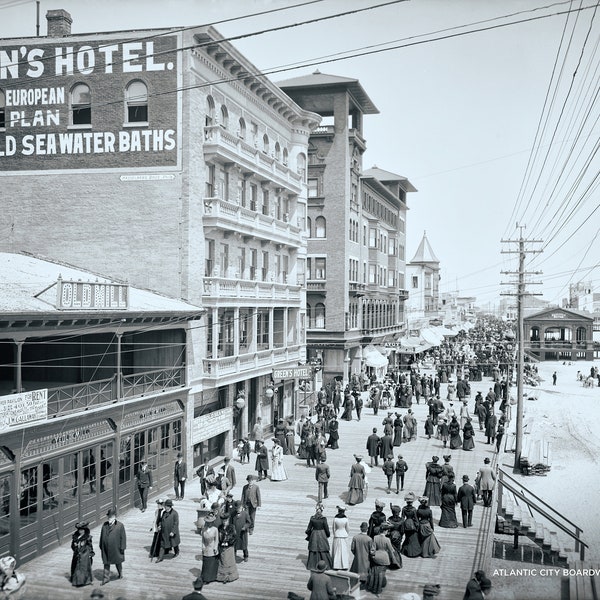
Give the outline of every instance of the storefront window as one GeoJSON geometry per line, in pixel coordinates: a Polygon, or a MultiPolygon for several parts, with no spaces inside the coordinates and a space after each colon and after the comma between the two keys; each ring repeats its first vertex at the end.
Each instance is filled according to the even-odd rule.
{"type": "Polygon", "coordinates": [[[119,483],[121,484],[131,480],[131,436],[126,436],[125,438],[121,439],[119,453],[119,483]]]}
{"type": "Polygon", "coordinates": [[[112,471],[113,442],[108,442],[100,446],[100,492],[112,490],[112,486],[113,482],[111,477],[109,475],[112,471]]]}
{"type": "Polygon", "coordinates": [[[87,495],[89,489],[89,494],[91,495],[96,493],[96,461],[93,449],[87,449],[82,452],[83,468],[83,488],[81,491],[82,495],[87,495]]]}
{"type": "Polygon", "coordinates": [[[146,432],[142,431],[134,434],[134,461],[133,470],[134,476],[140,469],[140,465],[142,460],[146,459],[146,451],[145,446],[146,432]]]}
{"type": "MultiPolygon", "coordinates": [[[[36,513],[37,509],[37,467],[21,470],[20,510],[21,517],[28,517],[36,513]]],[[[26,523],[31,521],[27,520],[26,523]]]]}
{"type": "Polygon", "coordinates": [[[77,497],[79,484],[78,477],[79,477],[78,468],[78,453],[68,454],[64,459],[64,467],[63,486],[61,498],[59,500],[62,510],[68,506],[79,502],[77,497]]]}
{"type": "Polygon", "coordinates": [[[43,509],[44,511],[51,510],[60,506],[57,499],[60,495],[59,468],[59,459],[54,459],[50,461],[42,464],[42,485],[43,509]]]}
{"type": "Polygon", "coordinates": [[[9,544],[10,528],[9,516],[10,514],[10,498],[11,492],[10,487],[11,479],[9,475],[0,476],[0,553],[4,554],[8,549],[9,544]]]}

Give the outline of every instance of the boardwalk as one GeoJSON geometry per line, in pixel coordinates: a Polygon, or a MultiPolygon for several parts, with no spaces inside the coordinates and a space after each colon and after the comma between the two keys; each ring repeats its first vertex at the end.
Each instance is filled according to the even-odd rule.
{"type": "MultiPolygon", "coordinates": [[[[260,481],[263,505],[258,511],[254,536],[250,536],[250,561],[238,564],[240,579],[226,585],[216,582],[205,586],[203,593],[209,600],[284,599],[291,590],[309,600],[310,592],[305,588],[309,575],[304,565],[308,554],[304,531],[315,506],[317,489],[313,468],[307,468],[304,461],[287,455],[284,462],[290,479],[283,482],[260,481]]],[[[201,564],[200,539],[194,525],[200,492],[198,480],[194,479],[188,486],[186,500],[174,504],[180,515],[181,555],[176,559],[168,557],[160,564],[150,563],[148,557],[153,511],[132,510],[121,516],[127,530],[128,540],[123,580],[114,580],[101,588],[107,597],[114,600],[120,597],[127,599],[178,600],[192,590],[192,581],[199,575],[201,564]]],[[[442,549],[437,559],[403,558],[403,570],[388,572],[388,585],[379,597],[391,600],[406,592],[422,592],[425,583],[438,583],[442,587],[438,600],[459,600],[476,565],[485,528],[493,526],[492,509],[484,509],[480,502],[475,508],[472,528],[445,529],[436,526],[435,532],[442,549]]],[[[340,449],[328,452],[328,462],[332,473],[325,513],[331,524],[336,505],[344,503],[353,453],[364,453],[367,436],[376,425],[382,431],[381,422],[387,413],[381,409],[376,417],[367,407],[361,421],[340,422],[340,449]]],[[[92,588],[72,588],[68,580],[71,552],[66,545],[25,565],[22,570],[29,578],[26,598],[34,600],[88,599],[92,588]]],[[[440,456],[446,453],[438,439],[427,440],[422,429],[428,407],[422,404],[412,407],[420,424],[418,440],[402,445],[400,450],[409,466],[404,491],[413,490],[418,496],[423,492],[425,464],[434,454],[440,456]]],[[[386,514],[390,515],[389,502],[404,505],[402,493],[386,495],[385,475],[375,468],[369,476],[368,498],[363,504],[347,507],[351,536],[358,533],[360,522],[367,521],[374,508],[375,497],[386,501],[386,514]]],[[[476,449],[470,452],[455,450],[451,452],[458,485],[463,474],[469,474],[472,483],[485,456],[493,456],[492,447],[485,444],[483,434],[476,430],[476,449]]],[[[238,483],[233,491],[235,498],[239,498],[246,475],[254,472],[254,453],[250,465],[235,464],[238,483]]],[[[95,588],[99,585],[103,573],[99,550],[94,563],[95,588]]],[[[486,381],[472,384],[473,394],[478,390],[486,392],[489,386],[486,381]]],[[[95,547],[99,537],[99,527],[92,530],[95,547]]],[[[369,600],[375,596],[363,590],[360,597],[369,600]]],[[[439,520],[440,507],[433,507],[435,520],[439,520]]],[[[166,496],[174,497],[171,489],[166,496]]]]}

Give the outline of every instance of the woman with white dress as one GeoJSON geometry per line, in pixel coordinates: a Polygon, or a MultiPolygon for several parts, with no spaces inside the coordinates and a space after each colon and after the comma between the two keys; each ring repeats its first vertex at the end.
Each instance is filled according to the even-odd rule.
{"type": "Polygon", "coordinates": [[[349,530],[348,519],[345,514],[346,508],[342,506],[337,506],[338,512],[333,520],[333,538],[332,549],[333,569],[342,570],[348,570],[350,566],[350,557],[347,545],[347,539],[349,536],[349,530]]]}
{"type": "Polygon", "coordinates": [[[272,464],[271,473],[271,481],[283,481],[288,479],[283,463],[283,458],[284,452],[280,442],[276,437],[273,441],[274,444],[271,450],[271,460],[272,464]]]}

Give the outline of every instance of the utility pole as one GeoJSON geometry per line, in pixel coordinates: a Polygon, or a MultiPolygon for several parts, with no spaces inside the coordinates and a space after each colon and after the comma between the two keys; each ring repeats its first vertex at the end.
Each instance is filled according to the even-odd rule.
{"type": "MultiPolygon", "coordinates": [[[[523,230],[525,226],[516,225],[520,231],[518,240],[501,240],[502,243],[518,244],[518,250],[503,250],[502,254],[519,254],[519,266],[518,271],[502,271],[503,274],[518,275],[517,286],[517,292],[507,292],[500,295],[517,296],[517,371],[516,375],[517,383],[517,399],[516,440],[514,470],[520,470],[520,461],[522,449],[523,423],[523,393],[524,347],[525,341],[523,320],[524,316],[524,296],[542,295],[540,294],[527,293],[525,288],[526,284],[541,284],[541,282],[525,282],[525,275],[540,275],[540,271],[529,272],[525,270],[525,262],[526,254],[533,254],[541,252],[541,250],[525,250],[525,243],[541,243],[541,240],[527,240],[523,238],[523,230]]],[[[503,285],[512,285],[516,282],[502,282],[503,285]]],[[[507,384],[509,388],[508,393],[510,402],[510,380],[507,384]]]]}

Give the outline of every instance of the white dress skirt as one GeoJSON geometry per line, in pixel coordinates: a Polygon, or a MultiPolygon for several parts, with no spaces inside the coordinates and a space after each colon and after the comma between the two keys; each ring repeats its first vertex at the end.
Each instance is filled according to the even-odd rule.
{"type": "Polygon", "coordinates": [[[276,446],[272,449],[271,456],[272,460],[271,471],[271,481],[282,481],[287,480],[288,477],[285,469],[283,463],[283,450],[280,446],[276,446]]]}
{"type": "Polygon", "coordinates": [[[345,517],[340,517],[336,516],[333,521],[333,536],[332,549],[333,569],[346,570],[350,568],[350,556],[347,544],[348,534],[348,519],[345,517]]]}

